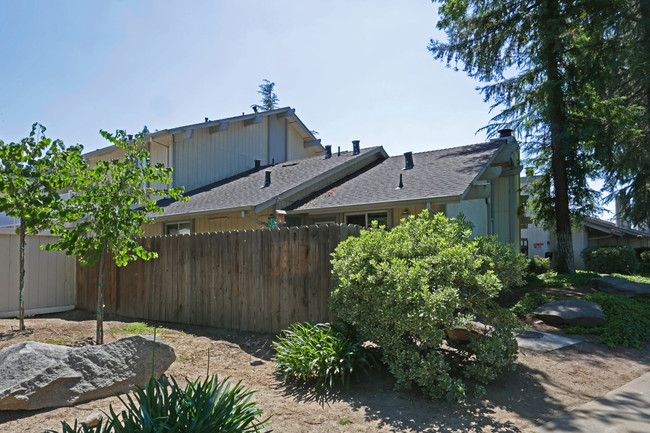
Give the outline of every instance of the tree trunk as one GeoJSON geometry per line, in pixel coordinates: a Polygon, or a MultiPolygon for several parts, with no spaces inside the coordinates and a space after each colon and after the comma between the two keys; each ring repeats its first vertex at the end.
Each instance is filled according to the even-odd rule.
{"type": "Polygon", "coordinates": [[[25,267],[25,251],[26,241],[25,237],[26,233],[26,224],[25,220],[21,218],[20,221],[20,238],[19,261],[19,272],[20,276],[19,287],[19,328],[21,331],[25,330],[24,317],[24,289],[25,267]]]}
{"type": "Polygon", "coordinates": [[[104,247],[100,256],[99,265],[98,287],[97,302],[97,307],[96,311],[97,317],[97,325],[96,344],[103,344],[103,335],[104,331],[103,326],[104,304],[104,282],[105,268],[106,248],[104,247]]]}
{"type": "Polygon", "coordinates": [[[573,250],[569,204],[568,181],[565,158],[569,147],[568,122],[566,117],[559,56],[560,47],[559,35],[563,34],[564,21],[560,14],[560,7],[557,0],[550,0],[545,2],[544,15],[544,22],[551,24],[545,31],[543,43],[543,65],[547,74],[548,119],[550,124],[551,140],[551,162],[554,190],[554,204],[557,247],[555,261],[558,273],[574,273],[573,250]]]}

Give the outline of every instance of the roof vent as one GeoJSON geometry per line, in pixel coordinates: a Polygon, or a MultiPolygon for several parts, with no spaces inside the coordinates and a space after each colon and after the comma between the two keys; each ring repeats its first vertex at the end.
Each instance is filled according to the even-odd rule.
{"type": "Polygon", "coordinates": [[[325,148],[325,158],[323,159],[328,159],[332,157],[332,152],[331,145],[326,145],[325,148]]]}
{"type": "Polygon", "coordinates": [[[339,145],[338,147],[338,149],[337,156],[339,156],[340,158],[341,153],[341,149],[339,145]]]}
{"type": "Polygon", "coordinates": [[[254,167],[256,172],[260,170],[261,164],[261,160],[257,159],[255,160],[254,161],[254,167]]]}
{"type": "Polygon", "coordinates": [[[397,190],[402,189],[404,185],[403,184],[403,176],[401,173],[399,179],[399,184],[397,188],[394,188],[397,190]]]}
{"type": "Polygon", "coordinates": [[[270,170],[266,170],[265,173],[265,179],[264,183],[262,187],[263,188],[270,186],[271,182],[271,172],[270,170]]]}
{"type": "Polygon", "coordinates": [[[204,118],[206,123],[207,122],[209,121],[209,118],[207,117],[204,118]]]}
{"type": "Polygon", "coordinates": [[[505,128],[498,130],[499,134],[499,138],[504,138],[511,137],[512,135],[513,130],[508,128],[505,128]]]}
{"type": "Polygon", "coordinates": [[[353,155],[358,155],[360,152],[360,140],[354,140],[352,141],[353,147],[353,155]]]}
{"type": "Polygon", "coordinates": [[[128,134],[127,136],[129,141],[133,139],[133,135],[132,134],[128,134]]]}
{"type": "Polygon", "coordinates": [[[414,167],[413,156],[412,152],[406,152],[405,154],[404,152],[405,161],[405,165],[404,170],[408,170],[413,168],[414,167]]]}

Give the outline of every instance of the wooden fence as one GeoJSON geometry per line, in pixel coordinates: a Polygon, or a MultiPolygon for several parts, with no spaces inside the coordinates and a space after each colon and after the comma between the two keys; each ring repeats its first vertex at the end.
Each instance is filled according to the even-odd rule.
{"type": "MultiPolygon", "coordinates": [[[[148,237],[140,240],[147,250],[158,252],[158,258],[147,261],[139,260],[119,269],[111,261],[107,261],[105,283],[105,309],[107,313],[114,313],[132,318],[260,332],[277,332],[298,321],[327,321],[330,317],[328,303],[333,284],[331,276],[331,254],[341,241],[360,232],[359,226],[337,225],[295,227],[267,230],[207,233],[189,235],[148,237]]],[[[98,266],[77,266],[77,308],[95,311],[96,305],[98,266]]]]}
{"type": "MultiPolygon", "coordinates": [[[[25,288],[23,295],[25,302],[25,316],[70,310],[74,308],[75,272],[75,258],[67,257],[64,252],[48,251],[43,251],[40,246],[57,241],[57,237],[46,235],[28,235],[26,239],[25,256],[25,288]]],[[[0,318],[17,317],[19,304],[19,236],[15,234],[14,229],[0,229],[0,318]]]]}

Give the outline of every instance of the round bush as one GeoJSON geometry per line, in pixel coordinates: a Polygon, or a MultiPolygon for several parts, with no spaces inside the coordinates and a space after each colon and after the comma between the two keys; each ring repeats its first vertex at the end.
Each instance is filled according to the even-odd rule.
{"type": "Polygon", "coordinates": [[[638,267],[638,261],[634,249],[627,247],[592,247],[584,249],[581,253],[586,266],[589,271],[608,274],[612,273],[633,274],[638,267]]]}
{"type": "Polygon", "coordinates": [[[512,331],[518,322],[511,313],[497,306],[493,299],[505,286],[503,278],[507,284],[524,279],[526,260],[515,257],[514,246],[503,247],[493,238],[471,239],[471,225],[461,218],[449,220],[441,213],[432,217],[425,211],[417,217],[411,216],[390,232],[374,228],[363,232],[359,238],[349,238],[338,246],[333,256],[333,273],[337,281],[337,286],[331,297],[331,308],[335,317],[349,324],[363,337],[377,344],[389,369],[396,379],[399,387],[419,386],[428,395],[435,399],[463,400],[469,386],[477,395],[483,391],[482,384],[494,379],[503,368],[513,368],[518,349],[512,331]],[[492,328],[478,333],[468,342],[449,337],[445,332],[458,327],[470,328],[477,317],[492,328]],[[506,249],[513,258],[507,260],[511,269],[500,269],[504,257],[491,257],[490,252],[504,254],[506,249]]]}
{"type": "Polygon", "coordinates": [[[362,346],[362,342],[358,341],[352,337],[340,327],[327,323],[312,325],[308,323],[296,323],[286,330],[272,343],[277,355],[273,356],[276,363],[276,370],[283,375],[285,381],[295,381],[307,383],[315,383],[316,388],[324,384],[331,388],[336,380],[347,385],[351,376],[359,370],[364,370],[376,362],[372,354],[362,346]]]}

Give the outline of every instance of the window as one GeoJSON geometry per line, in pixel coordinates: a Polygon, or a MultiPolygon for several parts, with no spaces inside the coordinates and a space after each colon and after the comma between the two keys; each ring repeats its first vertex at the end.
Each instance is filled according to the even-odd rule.
{"type": "Polygon", "coordinates": [[[373,221],[377,221],[379,226],[384,226],[388,228],[388,216],[387,212],[375,212],[371,213],[353,214],[346,215],[346,224],[355,224],[366,227],[370,227],[373,221]]]}
{"type": "Polygon", "coordinates": [[[187,235],[191,234],[191,222],[179,222],[177,223],[167,223],[165,226],[165,235],[187,235]]]}

